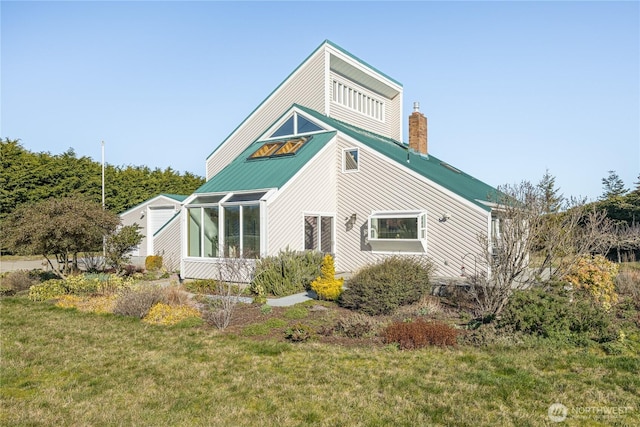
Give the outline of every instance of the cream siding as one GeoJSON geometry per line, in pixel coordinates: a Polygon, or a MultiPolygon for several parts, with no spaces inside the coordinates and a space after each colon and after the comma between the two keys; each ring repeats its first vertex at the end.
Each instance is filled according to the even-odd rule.
{"type": "MultiPolygon", "coordinates": [[[[267,253],[269,255],[275,255],[282,249],[289,248],[297,250],[304,250],[304,225],[303,221],[305,213],[321,213],[325,215],[333,215],[336,210],[336,170],[332,166],[335,156],[336,143],[332,141],[293,178],[283,187],[276,197],[267,204],[267,226],[269,231],[267,253]]],[[[339,222],[339,218],[335,218],[335,222],[339,222]]]]}
{"type": "Polygon", "coordinates": [[[206,179],[208,180],[228,164],[250,144],[256,140],[263,132],[295,103],[302,105],[320,112],[324,113],[325,101],[324,95],[325,79],[324,52],[319,52],[303,65],[264,101],[262,105],[247,118],[207,160],[206,165],[206,179]]]}
{"type": "MultiPolygon", "coordinates": [[[[427,248],[426,255],[434,262],[438,276],[460,276],[463,256],[470,253],[479,254],[480,248],[476,237],[479,233],[487,231],[487,218],[490,214],[464,200],[452,196],[431,182],[394,163],[382,158],[373,151],[363,146],[359,146],[359,171],[355,173],[341,173],[341,159],[338,158],[336,169],[338,176],[338,218],[344,218],[356,213],[357,221],[353,228],[338,227],[337,242],[340,248],[340,253],[336,260],[336,271],[353,271],[366,264],[380,259],[388,255],[372,252],[367,242],[368,218],[372,211],[377,210],[403,211],[410,210],[427,210],[427,248]],[[445,222],[438,221],[446,212],[451,217],[445,222]]],[[[341,156],[342,149],[357,146],[351,141],[339,139],[337,156],[341,156]]]]}
{"type": "Polygon", "coordinates": [[[161,229],[157,233],[154,237],[154,253],[163,257],[163,264],[166,269],[170,271],[178,270],[180,266],[181,254],[181,230],[179,216],[178,214],[167,224],[161,229]]]}
{"type": "Polygon", "coordinates": [[[148,251],[149,246],[153,248],[155,243],[151,234],[152,226],[150,222],[151,216],[151,209],[160,209],[162,208],[173,209],[177,212],[180,206],[180,202],[164,196],[157,196],[120,214],[123,226],[127,226],[137,224],[142,228],[139,231],[143,238],[136,251],[132,255],[144,257],[154,254],[148,251]]]}

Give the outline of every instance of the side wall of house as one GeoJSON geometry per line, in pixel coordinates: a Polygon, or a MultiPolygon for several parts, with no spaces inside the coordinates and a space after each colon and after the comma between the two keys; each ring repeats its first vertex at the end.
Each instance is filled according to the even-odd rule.
{"type": "Polygon", "coordinates": [[[330,76],[331,83],[329,88],[330,108],[331,109],[330,116],[337,119],[371,131],[396,140],[401,140],[401,132],[402,126],[398,124],[401,122],[402,106],[402,98],[401,94],[396,95],[392,100],[363,87],[349,79],[331,71],[330,76]],[[356,107],[350,108],[334,101],[335,97],[334,91],[336,87],[333,83],[334,80],[339,82],[362,93],[384,102],[385,106],[385,110],[384,121],[369,117],[362,113],[358,112],[356,107]]]}
{"type": "Polygon", "coordinates": [[[325,58],[323,51],[318,51],[314,57],[304,64],[286,81],[255,111],[251,115],[206,161],[206,177],[208,180],[228,164],[250,144],[258,138],[263,132],[295,103],[308,107],[324,114],[325,58]]]}
{"type": "Polygon", "coordinates": [[[126,211],[120,215],[123,226],[127,226],[137,224],[142,228],[138,231],[144,236],[138,247],[138,250],[133,254],[136,256],[145,257],[152,254],[148,253],[149,241],[154,238],[151,236],[150,211],[152,209],[157,209],[165,207],[171,209],[178,209],[180,205],[179,202],[163,197],[157,197],[159,198],[152,199],[126,211]]]}
{"type": "Polygon", "coordinates": [[[336,211],[336,171],[332,166],[335,159],[336,142],[332,141],[325,146],[321,152],[302,169],[298,175],[283,187],[277,197],[267,204],[268,256],[276,255],[279,251],[288,247],[294,250],[304,250],[304,214],[322,214],[333,215],[336,211]]]}
{"type": "Polygon", "coordinates": [[[169,271],[175,271],[179,269],[181,257],[181,236],[180,217],[178,214],[154,236],[154,249],[155,253],[163,257],[163,266],[169,271]]]}
{"type": "Polygon", "coordinates": [[[367,264],[379,260],[388,255],[372,252],[367,240],[368,216],[375,210],[403,211],[412,210],[423,210],[427,212],[427,249],[426,254],[433,262],[436,267],[435,275],[451,277],[460,276],[462,263],[465,263],[467,273],[473,272],[473,257],[466,254],[480,254],[480,248],[477,238],[479,232],[487,232],[489,213],[451,194],[396,163],[389,161],[373,150],[348,140],[339,139],[337,154],[338,212],[337,218],[349,217],[355,213],[357,219],[353,227],[338,228],[337,239],[339,251],[336,257],[336,271],[354,271],[367,264]],[[342,148],[359,148],[359,172],[342,173],[342,148]],[[445,212],[451,217],[445,222],[438,221],[445,212]]]}

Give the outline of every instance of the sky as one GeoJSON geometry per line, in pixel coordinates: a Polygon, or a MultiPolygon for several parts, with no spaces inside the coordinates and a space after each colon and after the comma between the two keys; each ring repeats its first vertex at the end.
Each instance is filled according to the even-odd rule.
{"type": "Polygon", "coordinates": [[[76,154],[102,161],[101,142],[105,142],[105,162],[117,166],[142,165],[205,176],[205,159],[287,76],[327,39],[404,85],[404,141],[408,138],[406,127],[415,100],[429,120],[429,153],[493,186],[529,181],[536,184],[548,170],[562,195],[596,200],[603,192],[602,179],[613,169],[630,189],[640,174],[640,3],[636,1],[615,2],[397,1],[232,2],[74,1],[5,1],[0,1],[0,138],[19,139],[28,151],[61,154],[72,148],[76,154]]]}

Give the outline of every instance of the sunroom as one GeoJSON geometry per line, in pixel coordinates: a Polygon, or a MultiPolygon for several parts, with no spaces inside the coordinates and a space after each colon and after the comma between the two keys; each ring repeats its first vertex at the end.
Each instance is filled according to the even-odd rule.
{"type": "Polygon", "coordinates": [[[262,215],[269,191],[259,191],[261,192],[235,193],[199,195],[184,207],[187,213],[186,234],[187,238],[186,249],[187,258],[199,259],[204,258],[259,258],[264,251],[264,239],[261,234],[262,215]]]}

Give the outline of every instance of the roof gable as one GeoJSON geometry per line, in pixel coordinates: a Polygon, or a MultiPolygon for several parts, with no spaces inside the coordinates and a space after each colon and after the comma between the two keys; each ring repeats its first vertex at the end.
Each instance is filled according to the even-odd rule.
{"type": "Polygon", "coordinates": [[[338,73],[349,77],[363,86],[368,88],[389,98],[393,98],[399,94],[402,90],[402,84],[367,63],[329,40],[325,40],[297,66],[275,89],[270,92],[264,100],[253,109],[250,113],[206,158],[208,160],[253,116],[277,93],[279,89],[289,81],[297,72],[318,55],[326,52],[330,52],[329,64],[330,68],[338,73]]]}

